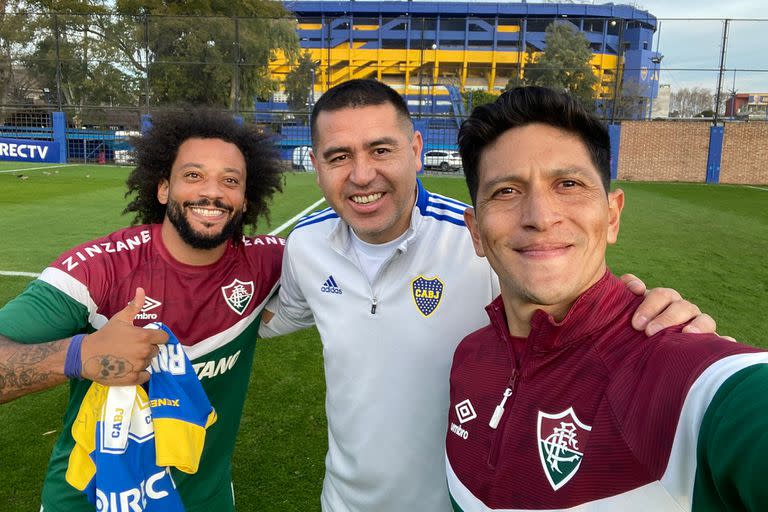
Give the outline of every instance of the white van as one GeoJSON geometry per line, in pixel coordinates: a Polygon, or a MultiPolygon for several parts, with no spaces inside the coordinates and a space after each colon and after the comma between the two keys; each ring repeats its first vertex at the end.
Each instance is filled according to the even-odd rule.
{"type": "Polygon", "coordinates": [[[311,172],[316,171],[312,164],[310,154],[311,146],[300,146],[295,148],[294,149],[292,155],[292,168],[295,170],[311,172]]]}

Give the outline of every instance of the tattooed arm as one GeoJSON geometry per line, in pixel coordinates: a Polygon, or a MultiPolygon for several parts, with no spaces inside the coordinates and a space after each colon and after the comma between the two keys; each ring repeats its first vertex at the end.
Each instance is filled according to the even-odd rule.
{"type": "Polygon", "coordinates": [[[66,381],[63,371],[66,353],[70,340],[61,340],[42,344],[28,345],[16,343],[0,335],[0,403],[12,400],[26,394],[46,389],[66,381]]]}
{"type": "MultiPolygon", "coordinates": [[[[122,310],[116,314],[99,330],[86,336],[82,343],[81,353],[82,363],[82,377],[106,385],[127,385],[140,384],[148,380],[149,374],[145,370],[158,351],[157,345],[167,343],[167,334],[162,330],[133,327],[133,318],[139,313],[145,298],[143,289],[139,288],[133,300],[122,310]]],[[[36,344],[20,344],[0,335],[0,404],[27,394],[50,388],[67,380],[64,374],[64,364],[70,339],[36,344]]]]}

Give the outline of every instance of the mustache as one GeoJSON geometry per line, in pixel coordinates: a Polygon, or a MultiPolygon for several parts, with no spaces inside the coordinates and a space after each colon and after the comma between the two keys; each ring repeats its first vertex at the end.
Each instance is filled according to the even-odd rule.
{"type": "Polygon", "coordinates": [[[182,207],[213,207],[231,212],[233,211],[233,208],[224,204],[221,200],[217,199],[213,201],[206,199],[202,199],[195,201],[186,201],[182,203],[182,207]]]}

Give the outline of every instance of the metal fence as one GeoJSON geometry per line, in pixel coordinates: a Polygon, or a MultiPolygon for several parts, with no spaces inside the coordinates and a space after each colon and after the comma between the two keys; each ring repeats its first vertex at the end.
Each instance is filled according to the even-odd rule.
{"type": "Polygon", "coordinates": [[[716,123],[726,120],[768,120],[768,38],[768,20],[645,19],[638,15],[611,18],[567,17],[512,17],[469,15],[462,17],[397,15],[334,15],[270,18],[34,13],[0,13],[0,136],[50,140],[51,112],[64,111],[68,130],[67,154],[72,161],[125,161],[126,135],[140,131],[141,116],[161,109],[203,104],[228,110],[277,134],[285,160],[292,160],[295,149],[310,144],[306,120],[313,103],[327,88],[348,78],[367,77],[383,80],[405,95],[417,125],[424,132],[428,152],[455,149],[456,129],[473,105],[467,91],[501,92],[507,85],[525,79],[526,67],[541,55],[546,27],[554,21],[567,24],[583,34],[593,52],[592,69],[598,78],[595,89],[598,111],[609,123],[630,119],[689,119],[698,116],[716,123]],[[302,58],[309,61],[308,73],[301,74],[302,58]]]}

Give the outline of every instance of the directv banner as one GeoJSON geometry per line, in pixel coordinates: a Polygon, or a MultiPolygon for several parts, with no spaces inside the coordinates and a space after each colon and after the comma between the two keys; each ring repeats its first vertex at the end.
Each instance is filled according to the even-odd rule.
{"type": "Polygon", "coordinates": [[[59,143],[47,141],[0,138],[0,160],[31,162],[36,162],[59,163],[59,143]]]}

